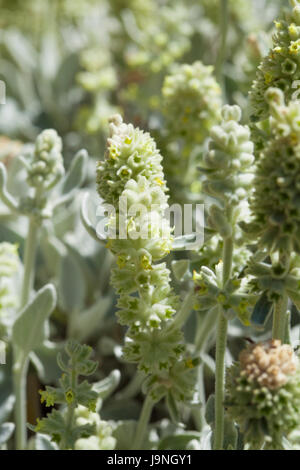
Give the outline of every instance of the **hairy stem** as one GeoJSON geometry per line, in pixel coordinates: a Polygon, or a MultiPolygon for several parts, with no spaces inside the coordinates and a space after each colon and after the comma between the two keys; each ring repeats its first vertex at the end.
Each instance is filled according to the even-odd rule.
{"type": "MultiPolygon", "coordinates": [[[[60,445],[62,451],[63,450],[69,450],[68,443],[68,439],[72,432],[73,426],[74,425],[75,411],[76,405],[74,401],[73,402],[68,404],[68,407],[66,417],[66,432],[64,436],[60,445]]],[[[73,362],[72,367],[72,380],[71,387],[72,391],[76,390],[77,386],[77,380],[78,378],[75,370],[75,366],[73,362]]],[[[70,449],[74,451],[74,448],[70,449]]]]}
{"type": "MultiPolygon", "coordinates": [[[[216,371],[215,394],[215,423],[214,446],[214,450],[223,450],[224,432],[224,406],[225,384],[225,356],[227,340],[227,336],[228,322],[224,315],[221,307],[220,306],[218,316],[217,336],[216,345],[216,371]]],[[[233,245],[233,237],[224,238],[223,247],[223,284],[224,286],[231,276],[232,267],[233,245]]]]}
{"type": "Polygon", "coordinates": [[[229,237],[224,239],[223,244],[223,252],[222,256],[223,266],[223,284],[224,286],[229,279],[230,279],[232,268],[233,245],[233,238],[229,237]]]}
{"type": "Polygon", "coordinates": [[[286,325],[287,315],[288,297],[285,293],[275,304],[273,316],[272,338],[281,340],[284,344],[286,333],[286,325]]]}
{"type": "MultiPolygon", "coordinates": [[[[27,444],[27,437],[26,424],[27,420],[26,403],[26,382],[28,366],[28,358],[22,357],[22,352],[15,346],[13,349],[14,358],[13,379],[15,398],[15,413],[16,435],[16,448],[19,450],[25,449],[27,444]]],[[[25,307],[28,302],[31,290],[33,286],[35,266],[35,259],[37,242],[38,226],[32,217],[29,220],[29,229],[25,245],[24,264],[24,274],[21,297],[21,308],[25,307]]]]}
{"type": "MultiPolygon", "coordinates": [[[[198,354],[204,352],[206,349],[208,341],[215,327],[217,319],[218,311],[218,307],[214,307],[207,312],[206,311],[204,319],[198,317],[198,325],[195,340],[195,353],[198,354]]],[[[205,393],[204,378],[203,363],[198,368],[197,388],[201,405],[201,406],[196,408],[193,413],[194,419],[196,425],[198,430],[200,430],[204,427],[205,423],[205,393]]]]}
{"type": "Polygon", "coordinates": [[[33,286],[34,276],[34,272],[35,260],[37,244],[38,226],[33,218],[30,218],[29,223],[29,228],[27,237],[25,245],[24,264],[24,275],[22,288],[21,301],[21,309],[27,304],[33,286]]]}
{"type": "Polygon", "coordinates": [[[227,340],[227,332],[228,322],[226,318],[224,317],[222,309],[220,308],[218,321],[216,351],[216,370],[215,393],[215,421],[214,444],[214,450],[223,450],[224,432],[224,407],[225,381],[225,356],[227,340]]]}
{"type": "Polygon", "coordinates": [[[150,396],[149,394],[145,399],[142,410],[136,430],[133,444],[132,449],[133,450],[140,450],[144,439],[148,424],[150,420],[151,415],[154,404],[154,402],[150,396]]]}

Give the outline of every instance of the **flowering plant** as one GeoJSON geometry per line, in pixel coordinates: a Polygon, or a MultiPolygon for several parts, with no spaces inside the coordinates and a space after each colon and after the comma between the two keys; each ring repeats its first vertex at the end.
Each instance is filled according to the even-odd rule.
{"type": "Polygon", "coordinates": [[[300,188],[298,177],[300,166],[300,0],[290,0],[289,6],[280,0],[99,0],[24,1],[2,2],[0,33],[1,69],[0,114],[0,450],[64,450],[267,450],[300,449],[300,367],[298,350],[300,295],[300,188]]]}

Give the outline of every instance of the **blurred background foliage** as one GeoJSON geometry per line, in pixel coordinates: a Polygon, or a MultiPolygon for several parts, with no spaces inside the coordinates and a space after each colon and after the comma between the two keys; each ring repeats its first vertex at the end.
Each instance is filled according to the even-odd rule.
{"type": "MultiPolygon", "coordinates": [[[[179,64],[201,61],[206,65],[216,65],[222,44],[220,29],[223,14],[218,0],[0,0],[0,79],[6,83],[6,105],[0,105],[0,161],[4,162],[8,171],[8,189],[15,194],[24,195],[23,168],[18,156],[26,151],[41,130],[53,127],[63,139],[65,166],[70,167],[75,150],[86,148],[90,156],[84,185],[69,203],[56,209],[51,220],[43,228],[39,244],[36,289],[51,281],[58,288],[58,305],[50,321],[51,337],[56,343],[47,341],[35,356],[29,379],[31,390],[29,402],[29,416],[31,423],[43,413],[33,391],[46,381],[54,383],[59,375],[55,357],[65,337],[73,337],[93,345],[101,366],[98,373],[100,379],[116,368],[121,369],[121,384],[112,398],[108,399],[101,413],[103,419],[129,420],[138,418],[141,402],[139,395],[141,381],[133,366],[124,363],[121,357],[122,329],[115,321],[115,295],[110,287],[109,276],[112,259],[107,250],[88,235],[80,220],[80,208],[86,189],[95,190],[95,162],[103,158],[108,127],[108,118],[118,110],[125,120],[150,131],[156,138],[165,158],[164,165],[167,178],[170,182],[172,200],[188,198],[186,191],[183,197],[177,182],[172,186],[175,161],[168,149],[168,106],[163,110],[162,88],[166,76],[173,72],[179,64]]],[[[242,106],[245,121],[249,115],[247,95],[257,67],[270,46],[274,19],[287,2],[283,0],[229,0],[228,37],[222,74],[217,73],[225,102],[242,106]]],[[[0,241],[18,242],[21,257],[26,233],[23,219],[10,215],[0,202],[0,241]]],[[[6,404],[6,416],[12,406],[10,379],[0,369],[0,401],[6,404]]],[[[207,266],[216,262],[217,243],[211,242],[193,262],[196,268],[205,260],[207,266]]],[[[232,356],[240,349],[241,339],[245,333],[242,325],[233,323],[230,332],[232,356]]],[[[203,358],[207,392],[213,388],[214,359],[209,353],[203,358]]],[[[175,431],[167,421],[161,421],[155,432],[166,440],[175,431]]],[[[130,435],[130,424],[117,430],[119,446],[126,446],[124,435],[130,435]]],[[[187,341],[193,342],[195,318],[191,317],[186,328],[187,341]]],[[[95,217],[96,196],[90,198],[88,210],[90,218],[95,217]]],[[[158,405],[154,420],[167,417],[163,405],[158,405]]],[[[196,196],[199,189],[196,183],[194,190],[196,196]]],[[[199,150],[206,144],[202,140],[199,150]]],[[[180,282],[185,277],[177,275],[180,282]]],[[[211,337],[210,348],[215,343],[211,337]]]]}

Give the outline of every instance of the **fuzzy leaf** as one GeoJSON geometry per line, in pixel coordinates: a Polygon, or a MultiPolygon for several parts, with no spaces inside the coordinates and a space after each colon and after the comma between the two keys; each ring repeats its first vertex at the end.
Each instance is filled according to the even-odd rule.
{"type": "Polygon", "coordinates": [[[56,301],[56,294],[55,289],[52,284],[48,284],[37,293],[32,301],[25,307],[16,320],[13,327],[13,341],[22,351],[24,355],[28,355],[32,351],[42,344],[46,338],[45,329],[45,322],[55,307],[56,301]]]}
{"type": "Polygon", "coordinates": [[[5,423],[1,425],[0,426],[0,446],[6,443],[10,438],[13,432],[15,427],[14,423],[5,423]]]}
{"type": "Polygon", "coordinates": [[[235,450],[237,446],[238,438],[238,433],[237,429],[235,425],[232,421],[225,417],[224,428],[224,449],[231,450],[235,450]]]}
{"type": "Polygon", "coordinates": [[[49,451],[58,450],[58,448],[54,442],[52,442],[48,436],[37,433],[35,440],[35,450],[44,451],[49,451]]]}
{"type": "Polygon", "coordinates": [[[79,187],[80,187],[84,180],[86,171],[86,165],[88,156],[86,150],[80,150],[75,156],[72,162],[69,170],[63,182],[62,190],[62,194],[66,194],[79,187]]]}
{"type": "Polygon", "coordinates": [[[213,394],[211,395],[210,395],[207,401],[205,414],[205,418],[208,424],[211,425],[214,423],[215,419],[215,395],[213,394]]]}
{"type": "Polygon", "coordinates": [[[109,375],[109,376],[93,385],[93,389],[97,394],[99,398],[104,399],[110,395],[117,387],[120,381],[121,377],[119,370],[113,370],[109,375]]]}
{"type": "Polygon", "coordinates": [[[189,270],[190,266],[190,260],[184,259],[182,260],[177,260],[172,262],[172,269],[175,277],[177,281],[187,280],[192,277],[189,270]]]}
{"type": "Polygon", "coordinates": [[[159,450],[185,450],[190,441],[194,440],[195,438],[198,442],[200,440],[201,434],[195,431],[190,431],[186,432],[183,432],[179,434],[167,436],[162,439],[159,444],[158,449],[159,450]]]}
{"type": "Polygon", "coordinates": [[[60,304],[65,312],[69,314],[74,311],[80,311],[84,303],[85,293],[85,280],[79,264],[75,258],[70,252],[67,256],[62,257],[61,262],[59,277],[59,300],[60,304]]]}

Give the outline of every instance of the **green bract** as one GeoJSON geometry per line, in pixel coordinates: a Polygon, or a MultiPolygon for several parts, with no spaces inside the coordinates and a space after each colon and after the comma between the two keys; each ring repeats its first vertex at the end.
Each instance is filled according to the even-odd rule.
{"type": "Polygon", "coordinates": [[[221,306],[224,314],[228,319],[233,319],[236,315],[244,324],[249,326],[250,308],[253,303],[253,299],[249,292],[249,288],[248,283],[249,281],[245,276],[242,280],[237,277],[230,279],[223,287],[222,282],[222,263],[219,263],[213,271],[205,266],[201,268],[200,273],[194,273],[194,280],[198,297],[197,310],[201,311],[205,311],[219,305],[221,306]]]}

